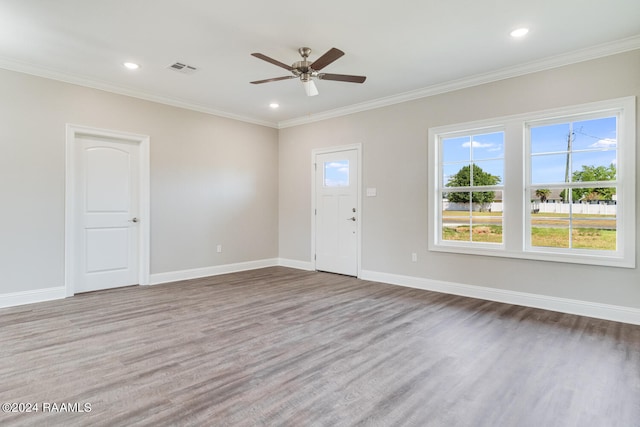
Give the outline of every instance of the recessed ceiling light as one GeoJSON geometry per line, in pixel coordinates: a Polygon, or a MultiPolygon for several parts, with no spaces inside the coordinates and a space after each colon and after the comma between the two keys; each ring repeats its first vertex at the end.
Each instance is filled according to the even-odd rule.
{"type": "Polygon", "coordinates": [[[520,38],[525,36],[529,31],[529,29],[527,28],[519,28],[510,32],[510,36],[516,38],[520,38]]]}
{"type": "Polygon", "coordinates": [[[271,103],[269,106],[270,108],[275,109],[279,108],[279,104],[277,103],[271,103]]]}
{"type": "Polygon", "coordinates": [[[130,62],[126,62],[122,64],[126,67],[126,68],[131,70],[135,70],[141,67],[138,64],[130,62]]]}

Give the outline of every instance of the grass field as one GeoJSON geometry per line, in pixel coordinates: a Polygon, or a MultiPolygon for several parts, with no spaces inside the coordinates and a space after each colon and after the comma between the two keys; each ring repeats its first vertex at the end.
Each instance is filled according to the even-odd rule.
{"type": "MultiPolygon", "coordinates": [[[[472,217],[474,225],[472,238],[470,238],[470,227],[459,223],[469,221],[469,212],[448,211],[443,214],[443,240],[502,243],[502,214],[498,212],[474,212],[472,217]],[[447,226],[448,222],[456,225],[447,226]]],[[[573,214],[574,227],[572,230],[571,247],[576,248],[602,250],[616,250],[616,218],[612,215],[597,215],[573,214]]],[[[534,247],[549,247],[566,248],[570,247],[569,230],[569,214],[549,214],[532,214],[531,242],[534,247]]]]}

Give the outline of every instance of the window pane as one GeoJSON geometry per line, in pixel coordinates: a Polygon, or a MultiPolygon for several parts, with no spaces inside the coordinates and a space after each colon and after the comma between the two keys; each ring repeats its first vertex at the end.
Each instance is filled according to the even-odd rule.
{"type": "Polygon", "coordinates": [[[473,202],[472,207],[473,211],[471,215],[472,229],[471,240],[477,242],[503,243],[502,210],[502,203],[494,203],[495,197],[495,192],[474,192],[472,195],[473,202]],[[484,202],[475,202],[477,200],[484,200],[484,202]]]}
{"type": "Polygon", "coordinates": [[[573,150],[600,149],[615,148],[617,144],[617,121],[616,117],[609,117],[576,122],[573,123],[573,135],[574,139],[572,143],[573,150]]]}
{"type": "Polygon", "coordinates": [[[569,214],[551,214],[540,212],[531,214],[531,245],[535,247],[546,247],[569,248],[569,214]]]}
{"type": "Polygon", "coordinates": [[[443,183],[445,186],[454,187],[454,186],[465,187],[470,185],[470,167],[468,163],[464,164],[460,163],[456,163],[454,164],[447,164],[443,165],[442,169],[443,173],[443,183]]]}
{"type": "Polygon", "coordinates": [[[349,160],[340,160],[338,161],[324,162],[324,187],[340,187],[349,186],[349,160]]]}
{"type": "MultiPolygon", "coordinates": [[[[597,214],[591,213],[589,214],[577,214],[573,215],[572,247],[583,249],[607,250],[616,251],[616,220],[615,215],[597,214]]],[[[592,205],[587,208],[598,207],[592,205]]],[[[615,209],[615,205],[610,207],[615,209]]]]}
{"type": "Polygon", "coordinates": [[[567,151],[568,143],[568,138],[570,131],[570,126],[567,122],[562,124],[559,124],[543,126],[531,127],[530,131],[531,143],[531,151],[533,154],[538,153],[545,153],[567,151]]]}
{"type": "Polygon", "coordinates": [[[615,164],[617,163],[615,150],[603,151],[572,153],[572,181],[607,181],[616,179],[616,169],[615,164]]]}
{"type": "Polygon", "coordinates": [[[476,186],[497,185],[503,183],[504,169],[504,160],[490,160],[488,161],[475,161],[473,167],[473,185],[476,186]]]}
{"type": "Polygon", "coordinates": [[[470,241],[470,235],[469,231],[470,229],[470,225],[461,223],[456,225],[450,224],[443,224],[442,231],[442,240],[447,241],[470,241]]]}
{"type": "Polygon", "coordinates": [[[471,197],[471,192],[447,192],[443,194],[443,203],[444,209],[452,211],[469,211],[469,204],[471,197]]]}
{"type": "Polygon", "coordinates": [[[446,200],[443,200],[442,211],[442,240],[470,241],[470,236],[471,214],[469,210],[469,204],[468,202],[471,197],[470,193],[466,192],[450,192],[446,194],[446,200]]]}
{"type": "Polygon", "coordinates": [[[483,192],[472,192],[472,210],[475,212],[490,212],[492,209],[492,204],[495,200],[496,192],[492,191],[487,191],[483,192]]]}
{"type": "Polygon", "coordinates": [[[504,157],[504,132],[496,132],[488,134],[474,135],[470,144],[472,148],[472,158],[475,160],[502,158],[504,157]]]}
{"type": "Polygon", "coordinates": [[[545,155],[533,156],[531,159],[531,182],[534,184],[559,183],[567,182],[565,180],[567,169],[567,154],[557,154],[555,155],[545,155]]]}
{"type": "Polygon", "coordinates": [[[447,138],[442,139],[442,154],[444,163],[467,161],[471,160],[470,137],[466,135],[465,137],[447,138]]]}

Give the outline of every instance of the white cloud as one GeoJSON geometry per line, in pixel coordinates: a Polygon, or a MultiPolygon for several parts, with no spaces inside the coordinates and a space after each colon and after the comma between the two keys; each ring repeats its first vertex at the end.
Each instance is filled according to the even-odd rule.
{"type": "Polygon", "coordinates": [[[606,138],[608,139],[601,139],[594,143],[589,146],[592,148],[603,148],[603,149],[615,147],[617,146],[617,140],[615,139],[610,139],[606,138]]]}
{"type": "Polygon", "coordinates": [[[325,164],[325,168],[341,168],[345,167],[345,164],[342,162],[331,162],[325,164]]]}
{"type": "Polygon", "coordinates": [[[471,146],[474,148],[487,148],[494,147],[495,145],[491,143],[482,143],[474,140],[470,142],[466,142],[462,144],[462,147],[467,148],[471,146]]]}

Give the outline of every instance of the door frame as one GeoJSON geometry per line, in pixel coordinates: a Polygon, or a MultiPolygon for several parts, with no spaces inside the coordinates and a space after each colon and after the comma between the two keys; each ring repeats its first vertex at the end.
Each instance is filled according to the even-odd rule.
{"type": "Polygon", "coordinates": [[[357,217],[356,228],[357,232],[356,245],[356,256],[357,272],[356,277],[360,278],[361,272],[361,253],[362,231],[362,220],[363,216],[362,207],[362,193],[361,189],[362,185],[362,143],[356,143],[347,145],[313,149],[311,155],[311,173],[312,177],[311,182],[312,189],[311,194],[311,262],[314,270],[316,270],[316,199],[316,159],[317,155],[333,153],[344,151],[356,150],[358,166],[357,178],[358,182],[356,187],[357,193],[356,197],[357,201],[357,217]]]}
{"type": "Polygon", "coordinates": [[[78,166],[74,148],[78,138],[84,136],[97,137],[137,144],[139,148],[139,190],[138,210],[141,220],[137,228],[138,250],[138,284],[147,286],[150,282],[150,136],[72,124],[66,124],[66,148],[65,185],[65,284],[66,296],[73,296],[75,291],[74,273],[77,260],[74,256],[76,250],[74,237],[78,228],[77,207],[77,193],[76,184],[78,166]]]}

